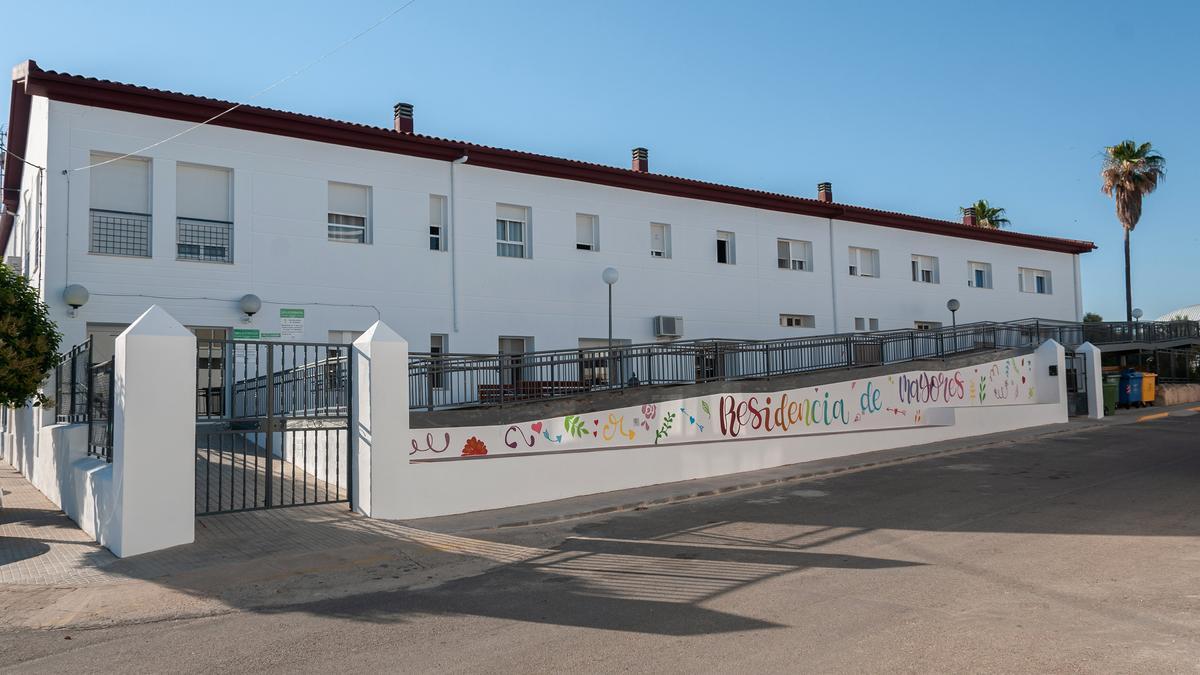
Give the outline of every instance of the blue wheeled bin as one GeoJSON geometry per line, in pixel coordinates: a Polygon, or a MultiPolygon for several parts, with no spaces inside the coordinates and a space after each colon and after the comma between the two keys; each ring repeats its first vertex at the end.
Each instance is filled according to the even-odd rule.
{"type": "Polygon", "coordinates": [[[1126,370],[1121,373],[1118,393],[1118,405],[1125,407],[1141,406],[1142,401],[1142,373],[1130,369],[1126,370]]]}

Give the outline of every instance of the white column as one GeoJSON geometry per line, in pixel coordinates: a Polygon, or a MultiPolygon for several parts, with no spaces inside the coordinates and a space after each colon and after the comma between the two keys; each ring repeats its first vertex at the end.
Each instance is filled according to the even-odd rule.
{"type": "Polygon", "coordinates": [[[1034,352],[1035,370],[1034,379],[1036,390],[1036,398],[1038,403],[1056,403],[1060,405],[1062,410],[1062,422],[1068,421],[1068,409],[1065,364],[1065,347],[1053,340],[1046,340],[1034,352]]]}
{"type": "Polygon", "coordinates": [[[353,343],[355,368],[354,411],[353,509],[365,515],[377,518],[404,518],[404,501],[411,498],[411,491],[406,483],[411,479],[409,456],[404,444],[409,431],[408,343],[382,321],[378,321],[353,343]]]}
{"type": "Polygon", "coordinates": [[[1101,360],[1101,350],[1089,342],[1086,342],[1076,348],[1075,352],[1083,356],[1086,373],[1086,391],[1088,399],[1088,417],[1097,419],[1104,417],[1103,394],[1103,382],[1101,360]]]}
{"type": "Polygon", "coordinates": [[[119,557],[126,557],[194,541],[195,459],[195,381],[196,343],[194,335],[157,304],[149,309],[115,339],[112,483],[108,514],[98,505],[97,539],[119,557]]]}

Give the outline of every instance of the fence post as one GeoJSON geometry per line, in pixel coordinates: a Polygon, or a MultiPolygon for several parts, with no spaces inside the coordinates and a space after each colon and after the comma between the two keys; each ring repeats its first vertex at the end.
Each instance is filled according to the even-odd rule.
{"type": "Polygon", "coordinates": [[[408,370],[408,343],[382,321],[378,321],[353,343],[353,356],[355,360],[355,390],[352,396],[352,473],[353,493],[351,507],[357,512],[376,518],[404,518],[404,504],[412,498],[412,486],[405,481],[410,469],[407,442],[410,428],[408,370]]]}
{"type": "Polygon", "coordinates": [[[1100,349],[1089,342],[1085,342],[1074,349],[1075,353],[1083,358],[1086,381],[1085,386],[1088,403],[1088,417],[1098,419],[1104,417],[1103,394],[1103,381],[1100,349]]]}
{"type": "Polygon", "coordinates": [[[195,399],[196,337],[157,304],[148,310],[116,338],[113,374],[113,399],[112,430],[113,450],[111,499],[97,506],[97,539],[120,558],[192,542],[194,538],[195,506],[195,399]]]}

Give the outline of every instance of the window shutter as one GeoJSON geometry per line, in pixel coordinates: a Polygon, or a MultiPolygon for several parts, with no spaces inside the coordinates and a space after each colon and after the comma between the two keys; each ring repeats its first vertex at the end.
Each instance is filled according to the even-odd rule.
{"type": "Polygon", "coordinates": [[[430,195],[429,204],[429,224],[432,226],[443,227],[445,223],[446,197],[438,195],[430,195]]]}
{"type": "Polygon", "coordinates": [[[329,212],[357,216],[365,219],[369,218],[370,202],[370,188],[365,186],[342,183],[330,182],[328,189],[329,212]]]}
{"type": "Polygon", "coordinates": [[[497,204],[497,219],[522,222],[527,222],[527,214],[528,210],[524,207],[502,204],[497,204]]]}
{"type": "Polygon", "coordinates": [[[177,217],[228,222],[232,221],[230,198],[230,184],[231,172],[227,169],[179,164],[177,168],[177,217]]]}
{"type": "Polygon", "coordinates": [[[595,247],[595,222],[593,216],[584,214],[577,214],[576,219],[577,243],[588,244],[595,247]]]}
{"type": "Polygon", "coordinates": [[[654,224],[651,226],[652,244],[652,250],[665,252],[665,226],[658,224],[654,224]]]}
{"type": "MultiPolygon", "coordinates": [[[[135,158],[124,158],[90,169],[90,207],[96,209],[146,214],[150,213],[150,160],[135,158]]],[[[111,156],[94,154],[91,159],[93,163],[107,161],[111,156]]]]}

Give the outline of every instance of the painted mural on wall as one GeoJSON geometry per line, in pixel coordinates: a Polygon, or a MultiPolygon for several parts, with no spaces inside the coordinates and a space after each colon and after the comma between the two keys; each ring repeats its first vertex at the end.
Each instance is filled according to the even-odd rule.
{"type": "Polygon", "coordinates": [[[582,412],[549,419],[521,421],[502,425],[414,430],[409,449],[410,459],[472,458],[512,454],[647,447],[667,444],[879,430],[944,424],[947,416],[928,414],[932,409],[1036,404],[1033,355],[1028,355],[947,371],[915,371],[779,392],[719,394],[596,412],[582,412]]]}

